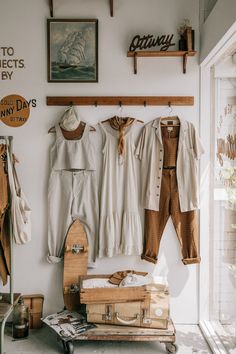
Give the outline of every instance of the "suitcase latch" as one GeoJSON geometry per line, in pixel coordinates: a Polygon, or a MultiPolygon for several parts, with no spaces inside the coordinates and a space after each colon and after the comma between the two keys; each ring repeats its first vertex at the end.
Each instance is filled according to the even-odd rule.
{"type": "Polygon", "coordinates": [[[105,314],[102,315],[102,320],[107,321],[111,321],[112,319],[112,306],[110,305],[106,305],[105,308],[105,314]]]}
{"type": "Polygon", "coordinates": [[[147,318],[147,309],[143,309],[143,319],[142,320],[144,324],[151,324],[152,322],[153,321],[149,318],[147,318]]]}

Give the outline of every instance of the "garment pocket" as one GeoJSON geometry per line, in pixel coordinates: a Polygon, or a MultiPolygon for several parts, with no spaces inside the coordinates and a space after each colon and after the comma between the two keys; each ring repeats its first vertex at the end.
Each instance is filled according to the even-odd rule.
{"type": "Polygon", "coordinates": [[[185,157],[194,158],[195,158],[195,156],[194,149],[191,147],[189,147],[185,146],[184,149],[184,153],[185,157]]]}

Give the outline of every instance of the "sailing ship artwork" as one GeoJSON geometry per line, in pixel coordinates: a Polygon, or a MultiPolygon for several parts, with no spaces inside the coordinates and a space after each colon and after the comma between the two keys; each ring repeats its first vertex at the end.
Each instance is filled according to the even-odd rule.
{"type": "Polygon", "coordinates": [[[48,82],[98,82],[98,61],[97,34],[98,20],[50,20],[48,22],[48,82]]]}

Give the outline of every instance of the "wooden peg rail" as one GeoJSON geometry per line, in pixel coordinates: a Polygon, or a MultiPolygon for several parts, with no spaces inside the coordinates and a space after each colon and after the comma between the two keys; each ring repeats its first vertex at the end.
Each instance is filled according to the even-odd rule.
{"type": "Polygon", "coordinates": [[[194,105],[194,96],[80,96],[47,96],[47,106],[67,106],[71,105],[86,106],[116,106],[121,105],[137,106],[141,105],[146,106],[165,106],[169,105],[184,106],[190,106],[194,105]]]}

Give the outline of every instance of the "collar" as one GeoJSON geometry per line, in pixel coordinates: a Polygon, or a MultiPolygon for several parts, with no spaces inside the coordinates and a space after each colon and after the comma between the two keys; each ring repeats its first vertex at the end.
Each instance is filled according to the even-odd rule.
{"type": "MultiPolygon", "coordinates": [[[[153,126],[156,130],[156,134],[161,144],[162,144],[161,124],[161,117],[159,117],[154,120],[153,119],[152,128],[153,126]]],[[[178,117],[179,119],[180,125],[179,142],[182,142],[183,140],[184,135],[188,128],[187,123],[187,121],[178,117]]],[[[171,117],[170,118],[171,120],[171,117]]]]}

